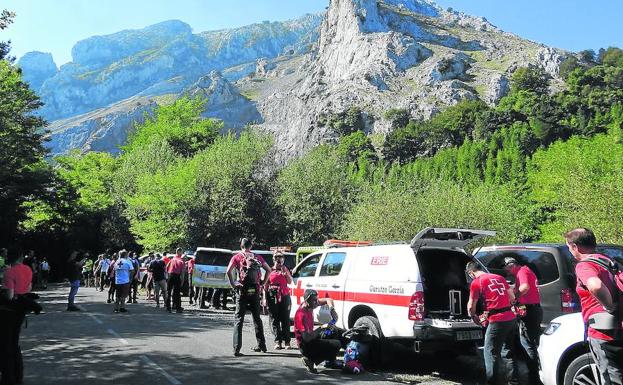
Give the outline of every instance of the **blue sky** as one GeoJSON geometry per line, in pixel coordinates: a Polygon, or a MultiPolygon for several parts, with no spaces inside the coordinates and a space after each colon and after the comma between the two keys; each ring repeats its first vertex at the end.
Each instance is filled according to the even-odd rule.
{"type": "MultiPolygon", "coordinates": [[[[77,41],[91,36],[112,33],[124,29],[139,28],[169,19],[179,19],[191,25],[195,32],[245,25],[266,20],[284,20],[294,18],[306,13],[323,11],[328,4],[328,0],[3,0],[0,7],[17,12],[17,20],[7,30],[0,32],[0,40],[12,40],[12,54],[18,58],[28,51],[37,50],[52,53],[57,64],[62,64],[71,60],[71,48],[77,41]]],[[[484,16],[498,27],[526,38],[569,50],[615,46],[623,47],[623,23],[619,20],[623,14],[623,0],[547,0],[543,1],[531,0],[512,1],[494,0],[437,0],[438,4],[478,16],[484,16]]]]}

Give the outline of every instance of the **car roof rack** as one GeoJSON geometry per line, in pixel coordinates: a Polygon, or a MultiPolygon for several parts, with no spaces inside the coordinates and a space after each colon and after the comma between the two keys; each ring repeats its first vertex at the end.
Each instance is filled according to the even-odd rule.
{"type": "Polygon", "coordinates": [[[348,247],[356,247],[369,246],[373,244],[373,242],[369,241],[361,241],[345,240],[329,239],[322,244],[325,248],[348,247]]]}

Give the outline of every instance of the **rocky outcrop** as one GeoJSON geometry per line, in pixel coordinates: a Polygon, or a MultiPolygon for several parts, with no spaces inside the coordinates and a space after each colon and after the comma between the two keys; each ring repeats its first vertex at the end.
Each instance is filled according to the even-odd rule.
{"type": "Polygon", "coordinates": [[[143,123],[157,105],[154,101],[146,98],[133,98],[109,108],[94,111],[88,114],[54,122],[48,127],[50,134],[46,146],[50,151],[50,156],[60,155],[72,150],[76,149],[83,153],[89,151],[101,151],[115,154],[120,152],[120,146],[126,143],[128,137],[133,131],[135,126],[143,123]]]}
{"type": "Polygon", "coordinates": [[[218,119],[224,122],[224,130],[234,129],[238,130],[245,127],[247,124],[254,123],[258,124],[263,122],[262,116],[259,113],[253,102],[241,95],[239,91],[230,83],[217,71],[212,71],[210,75],[201,78],[187,90],[185,91],[185,95],[192,97],[200,97],[207,100],[205,108],[204,117],[218,119]]]}
{"type": "Polygon", "coordinates": [[[31,89],[38,93],[44,82],[55,75],[58,71],[58,69],[51,54],[37,51],[33,51],[28,53],[21,57],[17,63],[17,67],[21,68],[23,76],[23,80],[28,83],[31,89]]]}

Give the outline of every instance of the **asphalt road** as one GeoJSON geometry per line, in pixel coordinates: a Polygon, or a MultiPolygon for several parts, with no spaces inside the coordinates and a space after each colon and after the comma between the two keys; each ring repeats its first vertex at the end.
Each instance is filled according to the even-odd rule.
{"type": "MultiPolygon", "coordinates": [[[[22,346],[25,364],[25,384],[32,385],[110,384],[155,385],[202,384],[341,384],[345,382],[352,384],[476,384],[482,370],[478,356],[425,358],[403,353],[390,368],[358,375],[346,375],[337,370],[320,368],[317,375],[310,374],[302,367],[299,351],[273,351],[271,343],[267,354],[250,352],[255,343],[250,314],[246,320],[243,339],[245,357],[232,357],[233,311],[201,310],[188,306],[187,298],[182,298],[187,310],[182,314],[170,314],[156,308],[154,303],[143,300],[127,306],[129,314],[114,314],[112,305],[105,303],[106,295],[91,288],[80,288],[76,302],[85,311],[77,312],[65,312],[68,286],[56,285],[40,293],[45,311],[41,315],[28,317],[28,327],[22,333],[22,346]]],[[[267,341],[272,341],[266,316],[264,323],[267,341]]]]}

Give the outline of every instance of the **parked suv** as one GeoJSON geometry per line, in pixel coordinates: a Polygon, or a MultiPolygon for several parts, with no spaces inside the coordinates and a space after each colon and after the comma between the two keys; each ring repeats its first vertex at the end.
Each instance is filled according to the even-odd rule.
{"type": "MultiPolygon", "coordinates": [[[[504,269],[504,258],[513,257],[521,264],[529,266],[538,278],[538,284],[544,316],[542,326],[546,327],[551,320],[561,315],[581,311],[579,299],[576,293],[575,260],[565,244],[518,244],[514,245],[500,245],[488,246],[477,249],[474,255],[490,272],[508,277],[510,283],[514,285],[514,277],[507,275],[504,269]]],[[[597,248],[597,252],[615,258],[623,263],[623,246],[601,244],[597,248]]]]}
{"type": "Polygon", "coordinates": [[[229,282],[226,276],[226,272],[227,266],[232,256],[232,251],[227,249],[199,247],[195,253],[195,263],[192,278],[193,286],[197,287],[218,288],[230,288],[229,282]]]}
{"type": "Polygon", "coordinates": [[[338,326],[346,329],[362,325],[368,326],[369,333],[381,340],[385,338],[401,342],[413,348],[416,352],[464,350],[475,345],[483,339],[482,328],[474,323],[467,314],[466,306],[469,294],[469,288],[465,272],[465,265],[474,258],[463,249],[467,244],[482,237],[495,235],[494,232],[478,230],[427,228],[416,235],[410,244],[402,244],[331,248],[317,251],[309,255],[294,269],[291,289],[293,304],[291,311],[292,318],[301,303],[304,291],[311,288],[317,290],[321,298],[327,296],[333,298],[339,318],[338,326]]]}

